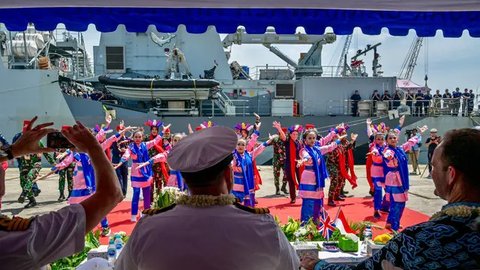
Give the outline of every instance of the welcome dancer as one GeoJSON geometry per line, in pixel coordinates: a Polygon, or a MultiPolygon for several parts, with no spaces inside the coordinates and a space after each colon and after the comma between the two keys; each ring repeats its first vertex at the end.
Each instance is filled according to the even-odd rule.
{"type": "MultiPolygon", "coordinates": [[[[246,149],[248,152],[252,152],[256,146],[259,135],[259,131],[261,124],[259,121],[260,117],[256,114],[256,123],[253,125],[245,122],[239,123],[234,127],[238,137],[243,139],[247,142],[246,149]],[[249,133],[252,129],[253,131],[250,136],[249,133]]],[[[255,159],[253,162],[254,184],[255,190],[259,190],[262,183],[261,177],[256,164],[255,159]]]]}
{"type": "MultiPolygon", "coordinates": [[[[151,198],[153,198],[153,194],[156,186],[157,194],[161,190],[163,185],[167,182],[169,175],[167,166],[165,162],[160,162],[152,165],[152,179],[150,194],[151,198]]],[[[159,127],[163,126],[163,122],[155,120],[149,120],[144,124],[150,128],[150,134],[144,139],[146,142],[154,140],[159,134],[159,127]]],[[[152,157],[156,156],[157,154],[164,153],[166,150],[163,139],[150,148],[148,151],[149,156],[152,157]]],[[[169,127],[164,128],[162,138],[166,132],[170,133],[169,127]]],[[[170,135],[167,136],[170,137],[170,135]]]]}
{"type": "Polygon", "coordinates": [[[136,131],[133,136],[133,142],[129,146],[122,157],[119,164],[115,165],[115,169],[119,167],[129,159],[132,158],[131,177],[131,185],[133,189],[133,195],[131,207],[131,221],[136,223],[137,219],[139,198],[140,196],[140,190],[141,188],[144,201],[144,209],[149,209],[151,202],[152,169],[150,165],[140,169],[135,168],[140,164],[149,161],[150,157],[148,151],[150,149],[156,144],[162,141],[162,137],[161,134],[157,135],[154,139],[143,143],[144,137],[143,131],[136,131]]]}
{"type": "MultiPolygon", "coordinates": [[[[301,220],[303,223],[307,222],[311,217],[315,223],[318,223],[319,216],[323,208],[323,204],[325,181],[328,177],[328,175],[323,155],[335,149],[340,142],[340,139],[325,146],[320,146],[320,143],[317,139],[318,133],[313,129],[309,129],[305,134],[305,147],[300,152],[301,159],[297,164],[297,168],[304,164],[305,168],[303,172],[302,172],[299,189],[299,195],[302,199],[301,220]]],[[[325,144],[326,140],[321,143],[325,144]]]]}
{"type": "MultiPolygon", "coordinates": [[[[386,135],[390,129],[382,122],[377,126],[373,125],[370,119],[367,119],[367,133],[373,140],[369,148],[369,153],[367,153],[367,160],[370,160],[370,167],[367,166],[370,172],[371,180],[374,186],[374,192],[373,196],[374,206],[374,218],[381,218],[379,211],[388,212],[389,210],[389,202],[390,198],[387,194],[383,195],[383,191],[385,188],[385,184],[384,163],[381,157],[373,157],[371,153],[375,148],[378,153],[382,153],[386,145],[385,140],[386,135]]],[[[393,130],[397,135],[399,134],[404,121],[404,116],[400,117],[399,126],[393,130]]]]}
{"type": "Polygon", "coordinates": [[[384,167],[385,171],[385,181],[386,191],[390,198],[390,209],[387,221],[386,228],[397,231],[400,227],[400,222],[406,202],[408,199],[409,181],[408,166],[408,159],[405,152],[418,142],[418,137],[414,136],[401,146],[397,146],[397,133],[393,131],[390,131],[387,136],[387,145],[381,154],[375,149],[373,150],[374,160],[376,159],[376,156],[381,156],[386,166],[384,167]]]}
{"type": "Polygon", "coordinates": [[[288,136],[283,131],[280,122],[274,121],[272,126],[277,129],[280,139],[284,142],[285,146],[286,155],[285,162],[285,168],[286,178],[289,185],[290,201],[292,204],[296,202],[296,190],[300,181],[300,172],[296,165],[296,161],[300,159],[299,152],[301,148],[301,144],[298,139],[300,133],[303,129],[302,125],[297,125],[291,126],[288,130],[288,136]]]}
{"type": "Polygon", "coordinates": [[[232,194],[241,202],[246,206],[255,207],[255,194],[254,171],[254,161],[256,157],[264,151],[265,147],[269,145],[276,135],[272,135],[268,141],[258,146],[252,152],[246,151],[246,142],[243,138],[238,139],[237,146],[233,153],[232,167],[234,180],[232,194]]]}

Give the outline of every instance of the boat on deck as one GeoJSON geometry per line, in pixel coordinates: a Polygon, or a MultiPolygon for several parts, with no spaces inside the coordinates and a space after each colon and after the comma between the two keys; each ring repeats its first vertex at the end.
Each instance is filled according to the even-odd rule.
{"type": "Polygon", "coordinates": [[[182,79],[166,79],[155,76],[150,76],[137,73],[126,73],[119,76],[111,75],[111,74],[99,76],[98,80],[115,96],[119,98],[129,100],[148,101],[157,99],[168,100],[207,100],[212,89],[220,85],[218,81],[210,79],[192,79],[188,78],[182,79]]]}

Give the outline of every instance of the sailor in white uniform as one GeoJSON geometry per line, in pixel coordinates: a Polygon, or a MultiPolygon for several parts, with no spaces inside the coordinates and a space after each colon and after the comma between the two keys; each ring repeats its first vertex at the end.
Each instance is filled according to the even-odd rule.
{"type": "Polygon", "coordinates": [[[169,154],[168,162],[172,169],[180,171],[191,193],[178,199],[176,204],[162,209],[145,210],[145,216],[139,221],[116,263],[115,270],[154,269],[272,269],[299,269],[299,260],[295,252],[267,209],[251,208],[235,203],[235,198],[230,193],[232,186],[232,174],[230,165],[237,140],[236,132],[226,127],[213,127],[196,132],[180,141],[169,154]]]}

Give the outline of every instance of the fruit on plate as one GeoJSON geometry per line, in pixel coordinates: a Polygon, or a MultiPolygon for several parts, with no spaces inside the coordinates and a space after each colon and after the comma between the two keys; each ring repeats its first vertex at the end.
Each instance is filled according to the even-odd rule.
{"type": "Polygon", "coordinates": [[[385,233],[387,234],[382,234],[375,237],[374,239],[374,243],[376,244],[385,245],[391,238],[392,240],[392,235],[385,233]]]}

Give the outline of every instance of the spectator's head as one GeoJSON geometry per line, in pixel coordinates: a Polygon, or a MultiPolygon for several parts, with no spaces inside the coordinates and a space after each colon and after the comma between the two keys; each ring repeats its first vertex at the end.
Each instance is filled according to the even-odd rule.
{"type": "Polygon", "coordinates": [[[446,133],[442,141],[435,150],[432,159],[432,176],[435,186],[435,194],[440,197],[450,202],[475,200],[476,202],[480,196],[480,183],[478,175],[478,162],[480,159],[480,131],[472,128],[463,128],[465,129],[452,130],[446,133]]]}
{"type": "Polygon", "coordinates": [[[385,89],[384,94],[389,94],[389,92],[390,91],[386,90],[385,89]]]}
{"type": "Polygon", "coordinates": [[[374,90],[373,93],[374,94],[378,94],[378,90],[374,90]]]}
{"type": "Polygon", "coordinates": [[[170,168],[181,172],[189,189],[193,195],[203,194],[212,195],[228,194],[232,187],[232,178],[230,166],[233,157],[232,153],[235,149],[238,141],[236,133],[230,128],[219,126],[209,128],[200,130],[184,138],[172,149],[168,157],[170,168]]]}
{"type": "Polygon", "coordinates": [[[473,89],[470,89],[469,92],[471,95],[473,93],[473,89]]]}
{"type": "Polygon", "coordinates": [[[436,91],[436,94],[440,94],[440,90],[438,88],[436,91]]]}
{"type": "Polygon", "coordinates": [[[438,137],[438,133],[437,129],[433,128],[430,130],[430,135],[433,139],[434,138],[438,137]]]}
{"type": "Polygon", "coordinates": [[[458,87],[457,86],[455,90],[458,92],[460,91],[460,88],[458,87]]]}
{"type": "Polygon", "coordinates": [[[421,89],[418,89],[417,93],[418,92],[420,95],[422,93],[421,89]]]}
{"type": "Polygon", "coordinates": [[[445,89],[445,93],[449,93],[449,90],[447,89],[445,89]]]}
{"type": "Polygon", "coordinates": [[[359,94],[359,90],[355,90],[354,93],[355,94],[359,94]]]}
{"type": "Polygon", "coordinates": [[[465,88],[464,91],[466,93],[468,93],[468,88],[465,88]]]}

